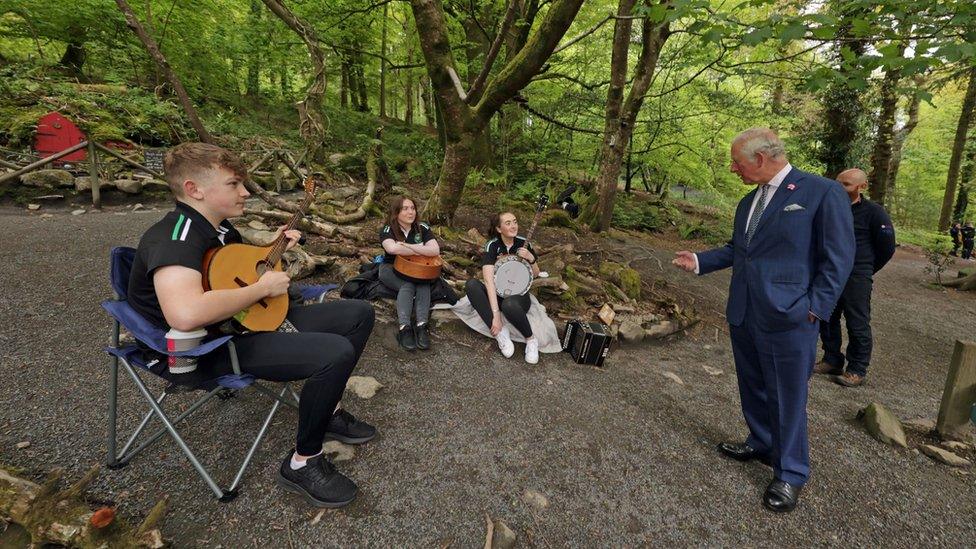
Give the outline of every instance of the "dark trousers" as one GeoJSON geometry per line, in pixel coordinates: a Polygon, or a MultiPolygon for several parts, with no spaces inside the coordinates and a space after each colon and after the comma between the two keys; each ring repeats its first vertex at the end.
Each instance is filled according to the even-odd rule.
{"type": "Polygon", "coordinates": [[[973,255],[974,244],[974,240],[970,239],[965,239],[967,240],[963,240],[963,244],[962,259],[970,259],[973,255]]]}
{"type": "MultiPolygon", "coordinates": [[[[498,303],[501,314],[526,338],[531,338],[533,334],[527,315],[532,302],[528,293],[520,296],[512,296],[505,298],[498,296],[498,303]]],[[[493,315],[486,287],[482,281],[472,278],[466,282],[466,296],[487,326],[492,327],[493,315]]]]}
{"type": "MultiPolygon", "coordinates": [[[[342,300],[318,304],[291,307],[286,318],[298,329],[300,333],[267,332],[234,337],[242,372],[252,374],[259,379],[279,382],[305,380],[300,396],[296,449],[299,454],[312,455],[320,453],[328,424],[342,396],[347,381],[361,355],[374,324],[374,310],[370,303],[359,300],[342,300]]],[[[213,368],[217,375],[233,373],[227,346],[201,359],[201,368],[213,368]]]]}
{"type": "Polygon", "coordinates": [[[729,326],[743,415],[750,431],[746,443],[753,448],[769,455],[776,478],[795,485],[805,485],[810,473],[807,421],[808,382],[816,355],[817,323],[803,322],[793,329],[779,332],[765,332],[758,327],[751,309],[747,308],[743,324],[739,326],[729,326]]]}
{"type": "Polygon", "coordinates": [[[872,332],[870,324],[871,295],[873,285],[872,276],[852,274],[848,280],[829,321],[821,324],[820,335],[824,352],[823,360],[835,368],[844,368],[846,358],[847,372],[862,376],[866,375],[872,352],[872,332]],[[846,355],[841,352],[842,341],[841,316],[843,316],[846,324],[848,339],[846,355]]]}

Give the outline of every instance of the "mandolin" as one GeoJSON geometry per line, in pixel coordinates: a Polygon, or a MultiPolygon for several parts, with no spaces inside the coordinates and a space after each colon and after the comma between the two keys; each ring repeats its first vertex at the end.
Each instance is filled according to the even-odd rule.
{"type": "MultiPolygon", "coordinates": [[[[204,291],[245,287],[257,282],[263,274],[269,270],[282,271],[282,258],[287,246],[287,239],[284,232],[270,245],[265,247],[234,243],[208,250],[204,257],[203,272],[204,291]]],[[[284,322],[289,306],[289,297],[287,293],[279,296],[263,298],[232,317],[247,330],[256,332],[275,331],[284,322]]],[[[314,181],[310,176],[304,183],[305,198],[286,226],[285,231],[294,229],[302,218],[305,211],[314,199],[314,181]]]]}
{"type": "Polygon", "coordinates": [[[394,270],[408,280],[416,282],[427,282],[435,280],[440,277],[443,262],[440,256],[402,255],[396,255],[394,263],[394,270]]]}

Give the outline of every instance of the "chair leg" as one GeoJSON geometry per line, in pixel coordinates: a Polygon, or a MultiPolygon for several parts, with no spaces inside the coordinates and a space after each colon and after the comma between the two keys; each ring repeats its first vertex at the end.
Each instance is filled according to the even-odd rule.
{"type": "Polygon", "coordinates": [[[142,381],[130,366],[126,368],[137,387],[146,399],[152,409],[189,460],[198,473],[204,480],[208,486],[218,499],[224,498],[228,495],[216,484],[208,472],[197,459],[166,415],[156,402],[142,381]]]}
{"type": "MultiPolygon", "coordinates": [[[[167,433],[167,429],[164,427],[157,430],[138,446],[126,454],[123,448],[123,454],[118,458],[121,462],[126,463],[132,459],[137,454],[152,444],[167,433]]],[[[179,423],[188,417],[213,398],[217,394],[215,389],[197,401],[185,411],[175,418],[171,420],[174,425],[179,423]]],[[[130,444],[139,435],[138,430],[130,439],[130,444]]],[[[150,410],[148,417],[154,416],[154,411],[150,410]]],[[[163,399],[162,395],[156,404],[160,404],[163,399]]]]}
{"type": "Polygon", "coordinates": [[[235,492],[236,488],[259,445],[263,439],[270,424],[281,403],[286,401],[282,399],[290,387],[289,383],[285,383],[285,385],[275,400],[270,411],[249,450],[229,489],[230,492],[235,492]]]}
{"type": "MultiPolygon", "coordinates": [[[[121,468],[123,464],[118,463],[116,451],[117,431],[117,399],[119,359],[114,354],[111,358],[108,403],[107,461],[106,466],[111,469],[121,468]]],[[[116,333],[119,328],[115,327],[116,333]]]]}
{"type": "MultiPolygon", "coordinates": [[[[120,462],[127,462],[140,450],[145,446],[141,446],[136,452],[133,452],[124,459],[121,458],[126,455],[129,449],[148,424],[154,414],[154,413],[151,409],[144,417],[140,424],[130,436],[126,443],[118,454],[120,462]]],[[[167,393],[163,392],[156,400],[157,405],[161,407],[163,402],[167,396],[167,393]]],[[[163,429],[158,432],[165,432],[163,429]]],[[[154,437],[150,442],[155,441],[154,437]]]]}

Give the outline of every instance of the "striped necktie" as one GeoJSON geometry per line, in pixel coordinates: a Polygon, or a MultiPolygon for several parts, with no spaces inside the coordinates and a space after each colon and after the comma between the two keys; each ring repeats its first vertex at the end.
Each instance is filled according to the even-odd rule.
{"type": "Polygon", "coordinates": [[[754,211],[749,221],[746,232],[745,239],[746,246],[748,246],[756,230],[765,208],[769,186],[768,184],[763,184],[761,188],[758,202],[755,207],[754,211]]]}

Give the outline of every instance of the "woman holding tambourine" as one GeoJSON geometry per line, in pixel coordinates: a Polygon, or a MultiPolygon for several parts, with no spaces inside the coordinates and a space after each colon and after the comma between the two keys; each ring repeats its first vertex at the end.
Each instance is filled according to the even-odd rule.
{"type": "Polygon", "coordinates": [[[526,339],[525,361],[535,365],[539,359],[539,341],[534,337],[528,318],[528,312],[531,305],[530,295],[526,293],[521,295],[499,296],[495,287],[495,265],[499,258],[508,255],[515,255],[530,263],[533,276],[538,276],[537,254],[524,237],[518,236],[519,226],[515,215],[510,212],[501,212],[491,217],[488,229],[489,240],[485,247],[482,265],[483,281],[473,278],[466,283],[466,294],[470,302],[496,339],[500,350],[507,359],[514,355],[515,348],[504,320],[508,320],[526,339]]]}
{"type": "Polygon", "coordinates": [[[397,339],[401,347],[409,351],[417,349],[426,350],[430,348],[428,325],[431,303],[431,288],[434,281],[411,280],[398,273],[394,267],[397,255],[434,257],[440,254],[439,246],[429,226],[418,221],[416,202],[409,197],[398,197],[392,203],[386,225],[381,229],[379,238],[385,253],[383,261],[379,269],[379,279],[384,285],[397,292],[396,306],[399,325],[397,339]],[[415,315],[415,324],[411,322],[411,314],[415,315]]]}

